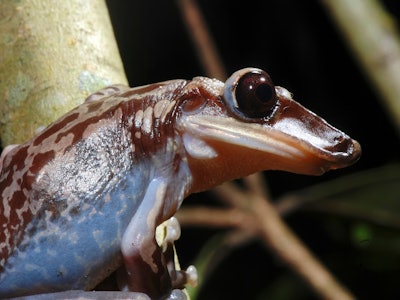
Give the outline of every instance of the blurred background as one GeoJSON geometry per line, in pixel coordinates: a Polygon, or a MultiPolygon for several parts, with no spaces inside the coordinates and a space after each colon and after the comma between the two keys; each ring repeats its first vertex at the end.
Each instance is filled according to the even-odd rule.
{"type": "MultiPolygon", "coordinates": [[[[198,2],[228,74],[247,66],[259,67],[269,72],[275,84],[286,88],[293,93],[296,100],[360,142],[363,150],[360,162],[348,168],[331,172],[321,177],[303,176],[274,171],[265,172],[265,177],[273,199],[278,199],[289,193],[320,184],[332,182],[339,178],[356,182],[368,182],[325,201],[303,206],[287,215],[285,220],[311,250],[359,299],[386,299],[400,297],[398,285],[400,277],[400,177],[398,164],[400,155],[399,136],[378,93],[374,89],[347,46],[334,23],[320,1],[273,0],[231,1],[199,0],[198,2]]],[[[176,3],[172,1],[135,1],[107,0],[117,40],[130,85],[134,86],[171,79],[192,77],[206,74],[199,61],[176,3]]],[[[260,243],[255,240],[227,252],[204,282],[197,299],[311,299],[315,297],[307,286],[260,243]]],[[[207,228],[183,228],[182,236],[177,245],[178,252],[183,267],[193,263],[202,247],[224,231],[207,228]]],[[[190,196],[183,205],[209,204],[218,205],[211,192],[190,196]]],[[[400,20],[400,6],[397,0],[380,1],[395,21],[400,20]]]]}

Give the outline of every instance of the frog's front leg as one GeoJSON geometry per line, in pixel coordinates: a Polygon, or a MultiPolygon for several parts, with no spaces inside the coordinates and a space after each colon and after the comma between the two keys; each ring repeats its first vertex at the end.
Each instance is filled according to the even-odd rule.
{"type": "Polygon", "coordinates": [[[126,285],[128,290],[132,291],[145,293],[153,299],[167,298],[176,299],[186,299],[185,295],[180,291],[187,282],[192,282],[196,280],[196,272],[190,268],[188,273],[176,270],[175,266],[173,248],[173,241],[179,238],[180,232],[179,224],[173,220],[165,227],[167,232],[161,246],[157,242],[155,234],[157,227],[177,209],[177,205],[172,205],[168,200],[168,185],[162,179],[154,179],[150,184],[143,200],[135,215],[129,224],[122,238],[121,249],[126,272],[126,285]]]}

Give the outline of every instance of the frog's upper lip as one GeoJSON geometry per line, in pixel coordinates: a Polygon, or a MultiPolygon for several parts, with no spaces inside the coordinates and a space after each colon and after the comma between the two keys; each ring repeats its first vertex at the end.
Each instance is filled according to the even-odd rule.
{"type": "MultiPolygon", "coordinates": [[[[184,131],[203,140],[212,141],[215,148],[219,145],[227,145],[243,147],[254,150],[255,155],[263,156],[265,163],[259,166],[260,170],[277,169],[298,173],[314,175],[319,175],[331,169],[338,169],[353,164],[359,159],[361,152],[360,144],[335,128],[324,122],[325,129],[322,133],[331,137],[320,137],[314,132],[304,133],[304,128],[296,126],[296,122],[286,129],[280,126],[252,123],[244,123],[231,117],[198,115],[182,116],[181,125],[185,127],[184,131]]],[[[216,152],[220,152],[217,148],[216,152]]]]}

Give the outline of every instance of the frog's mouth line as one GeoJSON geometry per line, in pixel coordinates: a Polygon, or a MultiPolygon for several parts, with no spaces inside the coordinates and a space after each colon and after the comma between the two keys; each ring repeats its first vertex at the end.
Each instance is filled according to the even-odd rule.
{"type": "MultiPolygon", "coordinates": [[[[191,145],[192,148],[189,154],[194,155],[202,153],[203,157],[209,155],[209,158],[213,158],[220,150],[215,148],[206,149],[210,147],[206,141],[214,141],[220,144],[244,147],[259,152],[265,153],[266,158],[271,157],[278,157],[285,161],[294,161],[314,164],[319,171],[303,171],[307,174],[320,174],[330,169],[335,169],[347,166],[357,161],[360,154],[360,147],[359,143],[323,121],[326,128],[324,132],[320,135],[321,130],[304,130],[304,126],[299,122],[294,121],[287,124],[279,123],[272,125],[253,123],[246,123],[235,119],[231,117],[219,116],[193,115],[182,116],[178,127],[181,127],[183,132],[191,137],[190,142],[197,140],[197,149],[191,145]],[[330,141],[326,140],[326,136],[334,136],[330,141]]],[[[300,169],[296,173],[304,173],[300,169]]],[[[184,146],[188,148],[187,141],[184,146]]],[[[285,166],[281,169],[285,170],[285,166]]]]}

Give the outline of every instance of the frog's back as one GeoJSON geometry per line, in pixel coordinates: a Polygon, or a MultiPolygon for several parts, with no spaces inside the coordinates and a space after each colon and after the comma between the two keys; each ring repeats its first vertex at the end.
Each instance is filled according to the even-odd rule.
{"type": "Polygon", "coordinates": [[[0,180],[2,228],[0,235],[0,295],[15,295],[15,290],[24,295],[24,286],[29,293],[44,291],[70,289],[88,289],[114,270],[120,262],[120,242],[125,229],[143,198],[144,194],[153,174],[152,166],[146,156],[139,135],[134,133],[135,121],[138,126],[137,132],[143,131],[143,126],[135,117],[143,117],[143,107],[155,103],[143,103],[143,99],[136,96],[135,92],[123,87],[116,87],[113,91],[119,94],[109,97],[92,97],[51,125],[32,140],[13,149],[3,158],[0,180]]]}

